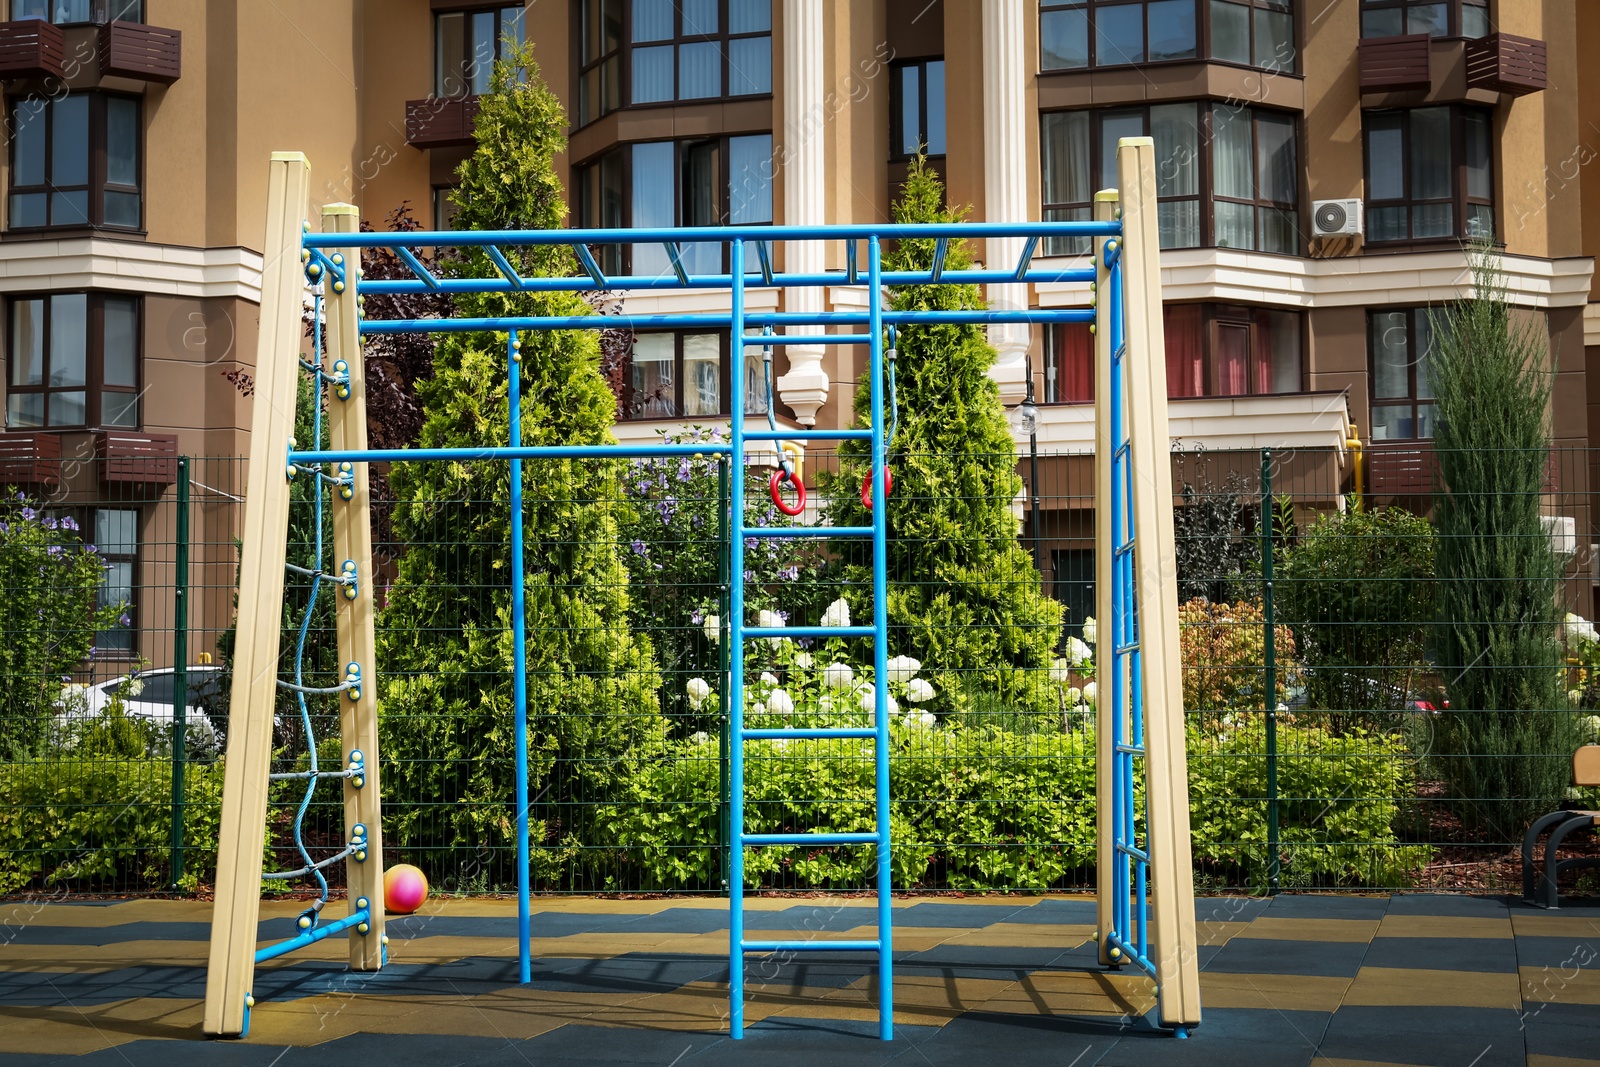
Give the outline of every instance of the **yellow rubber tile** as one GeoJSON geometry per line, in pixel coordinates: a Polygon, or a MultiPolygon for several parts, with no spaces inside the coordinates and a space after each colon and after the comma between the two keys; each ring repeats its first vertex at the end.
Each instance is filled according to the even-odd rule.
{"type": "MultiPolygon", "coordinates": [[[[728,986],[724,983],[688,983],[675,991],[644,996],[599,1011],[585,1020],[586,1024],[622,1027],[639,1027],[686,1032],[725,1033],[729,1027],[728,986]]],[[[770,1016],[795,1014],[817,1000],[819,992],[797,991],[764,986],[752,986],[746,998],[745,1017],[747,1026],[770,1016]]]]}
{"type": "MultiPolygon", "coordinates": [[[[942,1026],[964,1012],[974,1011],[1019,984],[1013,980],[960,978],[931,975],[897,975],[894,980],[895,1022],[908,1025],[942,1026]]],[[[845,988],[829,990],[814,1006],[818,1013],[809,1017],[869,1020],[877,1018],[878,981],[875,975],[867,976],[845,988]]]]}
{"type": "MultiPolygon", "coordinates": [[[[1093,937],[1096,928],[1091,924],[1033,924],[1000,922],[971,931],[951,931],[946,940],[948,944],[994,947],[1047,947],[1067,950],[1083,944],[1093,937]]],[[[908,929],[897,928],[894,935],[897,949],[908,929]]]]}
{"type": "Polygon", "coordinates": [[[1527,1059],[1527,1067],[1600,1067],[1600,1059],[1577,1058],[1537,1054],[1528,1054],[1527,1059]]]}
{"type": "Polygon", "coordinates": [[[1510,938],[1514,935],[1510,918],[1458,917],[1454,916],[1388,915],[1382,920],[1377,932],[1376,937],[1501,939],[1510,938]]]}
{"type": "Polygon", "coordinates": [[[1519,936],[1583,937],[1600,936],[1600,917],[1591,917],[1536,911],[1518,911],[1511,914],[1511,920],[1514,932],[1519,936]]]}
{"type": "Polygon", "coordinates": [[[1246,928],[1234,936],[1239,938],[1334,942],[1343,943],[1362,943],[1370,941],[1380,927],[1377,920],[1278,918],[1264,916],[1242,925],[1246,928]]]}
{"type": "Polygon", "coordinates": [[[1200,976],[1201,1004],[1208,1008],[1256,1008],[1280,1010],[1335,1011],[1341,1005],[1353,979],[1336,977],[1265,974],[1259,975],[1201,971],[1200,976]]]}
{"type": "Polygon", "coordinates": [[[93,973],[139,964],[170,966],[203,966],[207,959],[208,947],[206,942],[145,940],[120,942],[102,946],[44,944],[0,945],[0,970],[9,971],[58,970],[71,973],[93,973]]]}
{"type": "Polygon", "coordinates": [[[1202,946],[1220,946],[1243,933],[1249,928],[1250,924],[1244,922],[1211,920],[1199,920],[1196,924],[1197,943],[1202,946]]]}
{"type": "Polygon", "coordinates": [[[1523,1000],[1529,1002],[1574,1003],[1588,1005],[1600,1005],[1600,970],[1592,969],[1595,951],[1591,948],[1564,966],[1552,967],[1521,967],[1520,974],[1523,1000]],[[1592,966],[1582,968],[1578,966],[1579,960],[1587,960],[1592,966]]]}
{"type": "Polygon", "coordinates": [[[88,1007],[0,1007],[0,1033],[4,1034],[5,1052],[65,1055],[81,1055],[138,1040],[161,1039],[199,1039],[202,1008],[199,1000],[177,1000],[166,998],[136,998],[88,1007]]]}
{"type": "Polygon", "coordinates": [[[1353,1006],[1424,1006],[1520,1009],[1522,1002],[1517,974],[1397,968],[1361,967],[1343,1002],[1353,1006]]]}
{"type": "Polygon", "coordinates": [[[1333,1058],[1317,1056],[1311,1062],[1311,1067],[1409,1067],[1409,1065],[1393,1063],[1386,1061],[1373,1061],[1342,1058],[1333,1058]]]}
{"type": "Polygon", "coordinates": [[[1093,971],[1077,972],[1043,972],[1029,975],[979,1006],[981,1011],[1010,1014],[1110,1017],[1139,1016],[1155,1006],[1154,983],[1141,973],[1134,974],[1093,971]]]}

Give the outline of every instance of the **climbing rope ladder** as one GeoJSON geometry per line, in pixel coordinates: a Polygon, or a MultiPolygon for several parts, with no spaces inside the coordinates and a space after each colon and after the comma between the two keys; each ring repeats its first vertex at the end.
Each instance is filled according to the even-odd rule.
{"type": "Polygon", "coordinates": [[[299,222],[309,191],[308,166],[297,152],[273,156],[250,471],[240,575],[239,615],[204,1030],[213,1035],[240,1035],[248,1028],[255,964],[347,931],[352,970],[373,971],[385,964],[375,664],[367,465],[373,462],[510,461],[510,566],[518,899],[518,980],[532,981],[522,461],[715,456],[730,471],[727,515],[727,825],[731,1035],[743,1037],[746,956],[833,951],[875,955],[880,1038],[892,1039],[894,1005],[886,556],[891,445],[899,416],[894,380],[898,332],[912,326],[1088,322],[1097,333],[1097,555],[1110,641],[1101,640],[1100,678],[1114,679],[1100,708],[1100,945],[1103,964],[1138,964],[1159,983],[1160,1020],[1180,1033],[1199,1022],[1177,639],[1152,141],[1136,137],[1120,145],[1121,193],[1102,194],[1094,221],[689,229],[361,233],[353,206],[326,206],[320,234],[299,222]],[[526,331],[616,328],[725,330],[734,342],[730,396],[745,397],[747,367],[739,346],[763,348],[762,381],[772,395],[772,348],[792,343],[863,346],[868,356],[869,426],[835,430],[780,429],[768,408],[767,429],[751,429],[735,415],[727,442],[524,446],[521,423],[521,337],[526,331]],[[364,334],[494,332],[504,336],[510,420],[507,442],[470,448],[368,449],[360,339],[364,334]],[[857,846],[873,849],[877,936],[870,939],[759,939],[745,936],[746,849],[796,846],[857,846]],[[745,746],[752,742],[815,738],[857,739],[873,748],[873,829],[846,833],[751,833],[745,823],[745,746]],[[870,727],[747,728],[744,721],[745,645],[774,638],[870,640],[875,693],[870,727]],[[871,625],[764,627],[746,621],[746,546],[767,537],[870,541],[872,562],[871,625]],[[365,320],[361,310],[360,290],[373,293],[725,290],[728,311],[646,315],[365,320]],[[872,521],[864,526],[745,526],[745,472],[754,444],[779,456],[767,490],[786,514],[805,513],[804,488],[788,450],[819,440],[865,442],[871,457],[861,496],[872,521]],[[1022,283],[1092,287],[1093,306],[971,310],[891,310],[885,289],[909,284],[1011,285],[1022,283]],[[277,679],[289,495],[287,476],[313,479],[314,560],[290,570],[312,581],[294,652],[292,681],[277,679]],[[262,878],[311,878],[319,891],[294,938],[258,949],[255,939],[262,878]],[[304,286],[313,286],[313,360],[305,367],[330,393],[326,446],[319,412],[309,449],[291,440],[304,286]],[[300,868],[263,875],[260,862],[271,781],[305,781],[293,826],[300,868]],[[332,779],[344,787],[346,843],[335,855],[313,860],[298,829],[317,786],[332,779]],[[334,585],[341,680],[318,687],[305,678],[305,637],[323,584],[334,585]],[[274,692],[295,691],[311,754],[305,771],[270,774],[274,692]],[[748,311],[748,290],[847,287],[865,291],[866,310],[748,311]],[[662,244],[673,269],[661,277],[606,276],[592,246],[662,244]],[[537,279],[520,276],[501,249],[529,245],[569,245],[586,275],[537,279]],[[425,247],[481,248],[501,274],[493,279],[440,278],[411,250],[425,247]],[[340,770],[319,769],[307,696],[338,698],[344,763],[340,770]],[[964,239],[1022,242],[1016,264],[945,270],[948,243],[964,239]],[[842,246],[845,267],[812,274],[783,273],[775,249],[806,240],[842,246]],[[1041,239],[1093,238],[1094,266],[1042,267],[1032,262],[1041,239]],[[932,262],[926,269],[883,270],[885,240],[931,239],[932,262]],[[680,247],[687,242],[726,245],[728,272],[690,277],[680,247]],[[361,283],[360,253],[389,249],[415,277],[361,283]],[[327,866],[346,861],[348,912],[327,922],[327,866]],[[325,491],[331,500],[336,571],[328,570],[322,554],[325,491]],[[1143,812],[1135,812],[1134,774],[1146,777],[1143,812]]]}

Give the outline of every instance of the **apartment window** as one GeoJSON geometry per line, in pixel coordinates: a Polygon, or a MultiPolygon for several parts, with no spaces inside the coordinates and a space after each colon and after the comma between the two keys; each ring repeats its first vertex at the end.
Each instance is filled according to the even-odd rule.
{"type": "Polygon", "coordinates": [[[102,24],[109,21],[144,22],[144,0],[11,0],[11,16],[13,20],[32,19],[45,19],[57,24],[66,25],[91,23],[102,24]]]}
{"type": "MultiPolygon", "coordinates": [[[[1296,122],[1292,116],[1263,109],[1193,102],[1144,107],[1045,113],[1042,117],[1043,218],[1047,221],[1082,221],[1090,218],[1094,190],[1117,187],[1117,143],[1126,136],[1153,136],[1156,145],[1159,232],[1161,248],[1212,246],[1295,254],[1299,251],[1296,122]]],[[[1087,237],[1047,241],[1046,255],[1080,255],[1088,252],[1087,237]]]]}
{"type": "MultiPolygon", "coordinates": [[[[578,170],[579,219],[584,228],[707,226],[763,224],[772,222],[772,140],[769,133],[700,140],[645,142],[622,145],[578,170]]],[[[657,276],[674,272],[668,251],[660,244],[631,245],[597,248],[605,272],[657,276]]],[[[686,244],[680,248],[680,264],[688,274],[714,274],[726,269],[724,246],[720,243],[686,244]]]]}
{"type": "Polygon", "coordinates": [[[101,608],[122,604],[130,622],[96,634],[95,647],[97,657],[127,658],[135,653],[136,625],[135,621],[139,512],[134,509],[101,508],[92,512],[92,527],[95,546],[105,562],[105,569],[97,593],[97,603],[101,608]]]}
{"type": "Polygon", "coordinates": [[[1190,60],[1202,58],[1288,72],[1296,70],[1296,47],[1292,0],[1040,0],[1041,70],[1051,71],[1190,60]]]}
{"type": "Polygon", "coordinates": [[[1361,33],[1363,38],[1371,38],[1423,34],[1435,37],[1455,37],[1478,38],[1485,36],[1490,32],[1488,0],[1362,0],[1361,19],[1361,33]]]}
{"type": "Polygon", "coordinates": [[[440,231],[453,229],[456,212],[456,205],[452,197],[455,190],[455,186],[434,186],[432,192],[433,229],[440,231]]]}
{"type": "Polygon", "coordinates": [[[10,300],[9,381],[6,424],[8,429],[97,427],[106,426],[137,428],[140,424],[141,302],[138,297],[82,292],[19,297],[10,300]]]}
{"type": "Polygon", "coordinates": [[[436,14],[436,51],[435,96],[445,98],[485,94],[489,91],[494,62],[503,58],[507,49],[520,46],[525,38],[525,9],[520,3],[475,10],[436,14]]]}
{"type": "MultiPolygon", "coordinates": [[[[1210,303],[1168,305],[1163,312],[1169,398],[1297,393],[1303,389],[1303,318],[1299,312],[1240,305],[1210,303]]],[[[1087,324],[1052,324],[1046,336],[1045,399],[1047,403],[1086,403],[1094,401],[1094,345],[1087,324]]]]}
{"type": "Polygon", "coordinates": [[[1369,312],[1369,343],[1371,394],[1371,440],[1376,441],[1430,438],[1434,436],[1435,406],[1428,372],[1436,340],[1428,308],[1412,308],[1369,312]]]}
{"type": "MultiPolygon", "coordinates": [[[[627,390],[622,407],[624,419],[717,417],[730,413],[729,337],[726,333],[648,332],[635,334],[626,377],[627,390]]],[[[743,352],[745,381],[745,414],[763,414],[767,409],[764,369],[760,349],[746,345],[743,352]]]]}
{"type": "MultiPolygon", "coordinates": [[[[629,101],[634,105],[770,94],[772,69],[771,50],[772,13],[771,0],[635,0],[624,10],[628,20],[628,62],[624,65],[630,82],[629,101]]],[[[603,4],[607,0],[585,0],[589,4],[603,4]]]]}
{"type": "Polygon", "coordinates": [[[623,0],[583,0],[580,15],[582,39],[582,57],[579,75],[578,96],[578,125],[582,126],[622,106],[622,56],[624,33],[623,0]]]}
{"type": "Polygon", "coordinates": [[[89,93],[46,98],[30,97],[16,101],[12,107],[11,180],[8,223],[10,229],[87,226],[136,230],[142,227],[142,131],[139,101],[135,98],[89,93]]]}
{"type": "Polygon", "coordinates": [[[945,66],[943,59],[924,59],[891,66],[890,99],[892,157],[902,159],[922,154],[939,158],[946,154],[945,87],[945,66]]]}
{"type": "Polygon", "coordinates": [[[1366,162],[1367,242],[1372,243],[1493,236],[1494,224],[1491,116],[1488,111],[1472,108],[1434,107],[1364,113],[1366,162]]]}

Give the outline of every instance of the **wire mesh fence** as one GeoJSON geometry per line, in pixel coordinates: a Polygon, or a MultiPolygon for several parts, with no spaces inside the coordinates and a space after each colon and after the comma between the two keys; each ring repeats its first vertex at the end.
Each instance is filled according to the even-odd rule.
{"type": "MultiPolygon", "coordinates": [[[[1473,538],[1450,532],[1434,454],[1418,449],[1174,452],[1176,544],[1195,862],[1201,886],[1216,889],[1423,887],[1503,890],[1521,883],[1514,848],[1530,817],[1576,800],[1566,777],[1572,750],[1600,727],[1590,539],[1600,540],[1586,487],[1593,453],[1555,451],[1522,533],[1476,538],[1493,548],[1521,536],[1542,551],[1463,557],[1473,538]]],[[[66,487],[7,502],[0,543],[6,610],[5,704],[0,709],[0,893],[202,891],[214,872],[244,461],[207,457],[162,481],[118,484],[90,464],[66,487]],[[178,630],[187,679],[173,678],[178,630]]],[[[1094,493],[1092,456],[896,455],[889,505],[894,884],[921,890],[1035,890],[1091,886],[1094,855],[1094,493]]],[[[604,463],[525,462],[533,884],[545,892],[722,892],[727,869],[726,580],[732,471],[714,457],[604,463]]],[[[507,464],[488,463],[381,471],[374,505],[386,862],[417,862],[443,892],[496,892],[515,885],[507,464]]],[[[748,832],[858,831],[872,824],[870,741],[773,739],[747,744],[748,832]]],[[[755,641],[748,657],[746,722],[754,728],[868,725],[872,712],[869,641],[755,641]]],[[[871,612],[865,544],[764,538],[746,546],[752,623],[813,626],[871,612]]],[[[805,479],[817,489],[802,515],[786,517],[768,498],[769,456],[743,472],[747,525],[865,521],[859,457],[810,452],[805,479]]],[[[268,830],[268,869],[300,867],[294,824],[314,859],[345,846],[339,790],[277,780],[268,830]]],[[[752,849],[745,865],[752,888],[849,891],[870,884],[870,848],[752,849]]],[[[274,710],[275,772],[341,765],[337,697],[281,694],[274,710]]],[[[323,597],[304,628],[307,684],[338,682],[332,598],[323,597]]],[[[319,557],[308,488],[296,488],[288,560],[305,568],[319,557]]],[[[291,572],[282,617],[286,677],[312,580],[291,572]]]]}

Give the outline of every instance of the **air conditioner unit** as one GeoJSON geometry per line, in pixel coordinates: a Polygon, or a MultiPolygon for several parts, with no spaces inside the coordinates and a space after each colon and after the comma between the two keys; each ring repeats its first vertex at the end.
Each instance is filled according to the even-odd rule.
{"type": "Polygon", "coordinates": [[[1313,235],[1320,236],[1359,235],[1363,233],[1363,201],[1359,199],[1313,201],[1313,235]]]}
{"type": "Polygon", "coordinates": [[[1570,516],[1541,516],[1541,524],[1550,538],[1552,551],[1563,559],[1571,559],[1576,552],[1577,543],[1575,518],[1570,516]]]}

